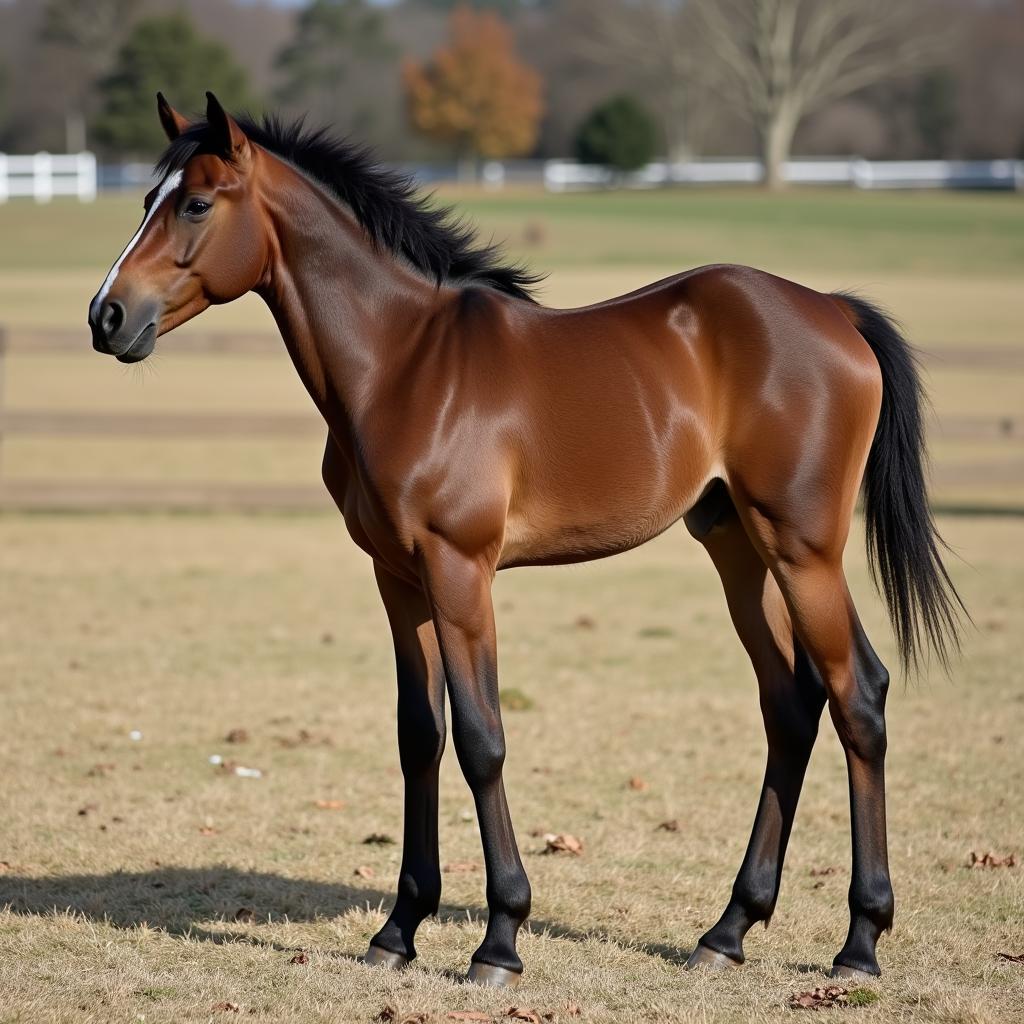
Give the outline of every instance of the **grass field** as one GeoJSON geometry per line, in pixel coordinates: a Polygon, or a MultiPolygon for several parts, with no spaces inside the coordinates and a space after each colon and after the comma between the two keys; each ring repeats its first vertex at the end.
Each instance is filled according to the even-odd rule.
{"type": "MultiPolygon", "coordinates": [[[[442,914],[421,929],[420,961],[400,976],[356,963],[390,901],[400,846],[364,844],[371,832],[400,838],[401,788],[394,734],[394,694],[389,639],[367,566],[333,517],[42,517],[0,518],[0,676],[4,681],[4,822],[0,850],[0,1021],[186,1021],[222,1018],[211,1007],[228,1000],[261,1021],[370,1021],[386,1003],[441,1024],[452,1010],[500,1011],[512,1003],[548,1012],[577,1002],[585,1022],[787,1020],[789,994],[818,986],[845,933],[849,835],[844,760],[826,717],[795,829],[780,905],[770,929],[751,932],[745,969],[723,977],[684,973],[680,964],[723,904],[745,845],[765,754],[752,674],[729,626],[716,576],[699,548],[680,529],[627,556],[572,569],[522,571],[501,576],[496,587],[504,687],[519,689],[534,706],[506,713],[509,798],[535,895],[533,923],[519,945],[528,971],[516,995],[489,993],[454,981],[481,937],[483,878],[471,802],[449,749],[442,775],[442,861],[464,869],[446,873],[442,914]],[[582,858],[540,856],[544,831],[573,832],[586,844],[582,858]],[[261,780],[232,777],[207,762],[213,753],[265,772],[261,780]],[[232,728],[249,732],[245,744],[224,742],[232,728]],[[342,801],[341,810],[318,810],[316,801],[342,801]],[[674,817],[679,832],[656,829],[674,817]]],[[[1023,868],[967,869],[970,852],[1022,855],[1024,691],[1021,656],[1023,547],[1019,522],[959,519],[941,523],[967,561],[952,568],[979,623],[952,678],[895,687],[890,700],[890,833],[898,925],[879,947],[885,976],[868,987],[878,1001],[843,1013],[859,1020],[1002,1024],[1024,1016],[1024,966],[995,958],[1024,952],[1023,868]]],[[[893,648],[863,567],[859,536],[850,547],[850,574],[869,629],[889,662],[893,648]]]]}
{"type": "MultiPolygon", "coordinates": [[[[503,688],[520,690],[532,707],[506,713],[508,794],[535,897],[532,924],[519,943],[528,974],[513,997],[458,982],[482,933],[483,879],[473,806],[449,751],[442,772],[443,911],[420,930],[420,961],[397,976],[355,962],[389,906],[401,848],[363,843],[374,832],[400,839],[401,809],[390,642],[369,569],[336,516],[151,516],[0,515],[0,679],[6,740],[0,747],[0,1022],[204,1021],[249,1018],[281,1022],[370,1022],[388,1005],[417,1023],[446,1024],[457,1010],[502,1014],[513,1003],[570,1020],[565,1004],[578,1004],[583,1022],[771,1022],[790,1019],[789,995],[819,985],[845,934],[850,838],[842,752],[826,719],[804,791],[778,910],[769,930],[750,933],[746,968],[725,977],[683,973],[681,963],[725,902],[750,829],[765,755],[755,685],[705,554],[679,529],[626,556],[576,568],[505,573],[496,584],[503,688]],[[544,831],[575,833],[586,845],[582,858],[541,856],[544,831]],[[239,778],[209,764],[211,754],[262,770],[262,779],[239,778]]],[[[978,624],[951,676],[894,686],[890,701],[890,843],[898,922],[879,947],[885,977],[866,986],[857,1007],[823,1013],[872,1023],[997,1024],[1024,1019],[1024,965],[996,958],[1024,954],[1024,866],[968,870],[970,853],[1024,856],[1024,519],[941,515],[939,524],[958,555],[949,564],[978,624]]],[[[693,265],[720,260],[752,263],[821,288],[856,287],[890,305],[921,345],[1019,349],[1024,341],[1024,202],[1013,196],[793,192],[779,199],[741,190],[552,197],[528,192],[447,195],[537,268],[551,271],[544,300],[565,306],[607,297],[693,265]]],[[[85,304],[140,217],[138,196],[91,204],[0,204],[0,322],[17,332],[82,327],[82,355],[11,353],[3,386],[8,409],[296,413],[310,405],[285,357],[188,356],[164,340],[157,359],[131,371],[89,351],[85,304]]],[[[320,441],[171,440],[7,438],[0,453],[0,487],[5,479],[317,482],[320,441]]],[[[1020,416],[1024,375],[979,367],[932,371],[930,386],[938,416],[1020,416]]],[[[1020,463],[1021,441],[964,442],[934,438],[937,467],[1020,463]]],[[[848,571],[868,629],[886,662],[895,663],[881,605],[868,583],[859,532],[849,546],[848,571]]],[[[1011,475],[1006,482],[939,487],[940,505],[1024,507],[1024,485],[1011,475]]],[[[273,330],[256,300],[206,313],[201,329],[273,330]]]]}

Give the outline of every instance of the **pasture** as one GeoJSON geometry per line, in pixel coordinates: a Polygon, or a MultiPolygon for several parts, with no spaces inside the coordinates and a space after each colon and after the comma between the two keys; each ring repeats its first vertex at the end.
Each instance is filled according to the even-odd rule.
{"type": "MultiPolygon", "coordinates": [[[[765,753],[753,675],[729,623],[717,577],[703,552],[679,527],[629,555],[579,567],[508,572],[496,584],[511,809],[534,892],[532,923],[519,942],[527,974],[515,994],[484,991],[458,982],[482,934],[483,876],[473,808],[449,745],[442,771],[441,838],[445,888],[440,916],[419,931],[420,960],[401,975],[357,963],[391,899],[400,857],[401,808],[390,640],[368,566],[335,515],[7,515],[0,516],[0,690],[4,699],[0,849],[0,1021],[372,1021],[389,1006],[397,1019],[442,1024],[462,1010],[506,1020],[509,1005],[591,1022],[785,1021],[790,994],[818,987],[846,932],[849,835],[845,762],[827,717],[810,767],[774,921],[749,935],[745,969],[723,976],[681,971],[689,950],[723,907],[750,830],[765,753]],[[544,855],[546,832],[581,838],[583,855],[544,855]],[[260,769],[259,779],[235,775],[232,766],[260,769]]],[[[857,988],[854,1007],[821,1013],[859,1020],[991,1024],[1024,1018],[1024,965],[997,955],[1024,956],[1024,758],[1024,520],[963,514],[969,508],[1021,509],[1020,440],[935,441],[939,503],[953,574],[977,622],[951,675],[895,684],[889,699],[889,827],[897,926],[878,946],[884,978],[857,988]],[[972,855],[1016,856],[1016,866],[967,867],[972,855]],[[948,467],[997,467],[972,483],[948,467]]],[[[543,297],[562,306],[602,298],[695,264],[724,260],[753,263],[820,288],[857,288],[891,306],[923,347],[1019,351],[1024,343],[1024,204],[1013,196],[691,191],[554,197],[515,192],[449,195],[515,253],[552,272],[543,297]]],[[[191,356],[162,341],[156,363],[129,370],[89,352],[85,304],[139,219],[138,196],[93,204],[0,205],[0,321],[16,332],[83,327],[81,355],[36,354],[22,345],[6,359],[6,407],[17,409],[297,412],[310,406],[284,356],[191,356]]],[[[4,442],[1,479],[318,481],[320,440],[153,440],[131,437],[94,439],[14,438],[4,442]]],[[[930,383],[938,416],[1020,416],[1023,378],[980,364],[931,368],[930,383]]],[[[847,555],[852,589],[880,655],[894,668],[893,643],[866,571],[859,519],[847,555]]],[[[260,303],[251,300],[204,315],[202,329],[272,330],[260,303]]]]}

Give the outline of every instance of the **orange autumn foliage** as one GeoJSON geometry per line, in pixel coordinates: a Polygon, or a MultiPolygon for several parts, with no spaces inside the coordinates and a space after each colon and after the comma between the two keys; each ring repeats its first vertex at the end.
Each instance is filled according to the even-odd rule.
{"type": "Polygon", "coordinates": [[[403,65],[403,80],[410,119],[415,128],[429,138],[455,143],[460,153],[499,158],[527,154],[534,146],[543,109],[541,77],[518,58],[509,26],[494,12],[477,12],[462,6],[451,13],[450,38],[426,63],[410,60],[403,65]]]}

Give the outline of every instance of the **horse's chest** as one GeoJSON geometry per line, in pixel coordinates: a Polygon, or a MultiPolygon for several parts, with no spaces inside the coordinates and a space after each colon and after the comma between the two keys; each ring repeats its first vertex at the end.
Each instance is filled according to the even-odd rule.
{"type": "Polygon", "coordinates": [[[415,574],[412,545],[402,541],[394,525],[394,519],[372,488],[352,474],[335,474],[330,480],[325,473],[325,481],[344,519],[348,532],[356,545],[378,562],[400,575],[415,574]]]}

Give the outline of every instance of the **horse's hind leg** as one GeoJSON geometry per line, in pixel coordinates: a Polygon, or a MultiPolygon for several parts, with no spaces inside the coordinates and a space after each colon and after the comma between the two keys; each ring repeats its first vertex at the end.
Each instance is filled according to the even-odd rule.
{"type": "Polygon", "coordinates": [[[705,545],[721,577],[732,620],[756,672],[768,745],[767,765],[752,834],[727,907],[718,922],[702,937],[686,966],[726,967],[743,963],[743,937],[754,922],[770,920],[777,900],[784,857],[808,760],[815,740],[826,692],[793,633],[789,615],[777,584],[748,537],[724,486],[718,483],[685,520],[692,534],[705,545]]]}
{"type": "Polygon", "coordinates": [[[813,486],[804,505],[791,493],[784,501],[768,499],[737,500],[737,507],[760,552],[766,558],[787,604],[795,631],[825,686],[830,714],[843,747],[848,765],[853,854],[849,899],[851,922],[847,940],[834,962],[834,976],[879,975],[875,947],[880,934],[892,927],[894,904],[887,859],[884,772],[886,737],[884,711],[889,677],[864,634],[850,596],[843,571],[842,558],[855,492],[855,477],[849,488],[833,490],[839,502],[823,501],[826,490],[813,486]]]}

